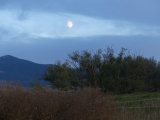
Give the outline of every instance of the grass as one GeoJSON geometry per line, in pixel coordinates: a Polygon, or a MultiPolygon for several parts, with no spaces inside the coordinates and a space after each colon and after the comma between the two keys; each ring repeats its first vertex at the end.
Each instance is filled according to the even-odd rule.
{"type": "Polygon", "coordinates": [[[114,98],[116,101],[133,101],[141,99],[149,99],[156,98],[160,98],[160,92],[145,92],[141,93],[135,93],[129,94],[115,95],[114,98]]]}
{"type": "Polygon", "coordinates": [[[160,118],[160,93],[158,92],[146,92],[144,93],[135,93],[131,94],[119,95],[114,96],[114,98],[118,107],[120,111],[129,114],[133,118],[137,120],[159,120],[160,118]]]}
{"type": "Polygon", "coordinates": [[[159,120],[160,118],[160,103],[160,99],[151,99],[160,97],[160,93],[138,93],[122,95],[105,95],[98,90],[91,88],[85,88],[72,91],[65,92],[56,90],[53,90],[49,88],[38,89],[21,87],[20,86],[7,83],[0,83],[0,120],[159,120]]]}
{"type": "Polygon", "coordinates": [[[75,91],[71,91],[65,92],[60,91],[52,90],[48,88],[40,89],[26,88],[6,83],[2,83],[1,85],[0,83],[0,120],[122,120],[124,116],[118,113],[118,110],[113,102],[113,100],[108,97],[104,96],[101,92],[95,89],[89,88],[79,89],[75,91]]]}

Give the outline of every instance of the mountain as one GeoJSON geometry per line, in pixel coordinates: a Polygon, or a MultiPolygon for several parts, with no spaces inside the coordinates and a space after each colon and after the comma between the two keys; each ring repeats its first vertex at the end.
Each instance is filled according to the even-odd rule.
{"type": "MultiPolygon", "coordinates": [[[[38,74],[42,74],[44,71],[45,73],[45,71],[48,66],[46,63],[46,65],[44,64],[39,64],[26,60],[20,59],[10,55],[7,55],[0,57],[0,81],[17,81],[21,82],[22,86],[29,86],[29,83],[34,81],[34,78],[38,76],[38,74]]],[[[42,81],[43,83],[45,82],[43,81],[42,81]]]]}

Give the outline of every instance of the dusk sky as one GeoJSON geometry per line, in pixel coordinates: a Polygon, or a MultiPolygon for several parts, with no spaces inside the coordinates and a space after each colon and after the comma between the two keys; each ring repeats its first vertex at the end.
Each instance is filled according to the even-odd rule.
{"type": "Polygon", "coordinates": [[[121,47],[128,48],[133,54],[142,55],[149,58],[154,56],[160,62],[160,0],[0,0],[0,56],[7,55],[11,55],[20,58],[32,61],[37,63],[50,64],[54,64],[55,61],[58,60],[64,61],[67,57],[69,53],[78,50],[82,50],[97,51],[95,50],[100,49],[104,50],[108,46],[112,47],[115,51],[115,53],[119,51],[121,47]]]}

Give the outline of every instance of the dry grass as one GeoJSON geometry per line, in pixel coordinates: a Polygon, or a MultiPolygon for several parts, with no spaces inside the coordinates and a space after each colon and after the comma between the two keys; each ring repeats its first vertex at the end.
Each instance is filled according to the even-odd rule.
{"type": "Polygon", "coordinates": [[[78,89],[80,90],[67,92],[58,91],[47,89],[39,89],[27,88],[21,87],[6,83],[2,83],[0,86],[0,120],[120,120],[125,119],[126,116],[122,115],[119,114],[117,110],[115,105],[112,100],[108,97],[104,96],[100,91],[90,88],[78,89]]]}
{"type": "Polygon", "coordinates": [[[98,90],[92,88],[88,88],[80,89],[72,91],[65,92],[63,91],[53,90],[49,88],[38,89],[21,87],[20,86],[7,83],[0,83],[0,120],[160,120],[160,101],[156,99],[151,101],[149,100],[143,101],[127,102],[125,101],[134,96],[132,95],[125,100],[119,101],[121,103],[115,103],[113,99],[113,95],[111,96],[104,95],[98,90]],[[154,106],[151,108],[144,106],[154,106]]]}

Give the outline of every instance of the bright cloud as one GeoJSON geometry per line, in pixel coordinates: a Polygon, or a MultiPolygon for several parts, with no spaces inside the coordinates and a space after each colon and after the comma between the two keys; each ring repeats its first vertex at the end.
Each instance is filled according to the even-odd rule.
{"type": "Polygon", "coordinates": [[[98,36],[133,36],[137,35],[148,36],[159,36],[160,31],[160,27],[150,26],[138,24],[126,21],[119,21],[102,19],[89,17],[81,15],[70,14],[66,13],[58,13],[36,12],[31,12],[23,13],[18,11],[0,10],[0,33],[1,39],[10,41],[14,38],[22,37],[23,36],[29,38],[49,38],[53,39],[62,38],[85,37],[98,36]],[[67,21],[71,21],[75,24],[72,28],[68,28],[67,23],[69,22],[67,21]]]}

